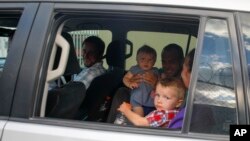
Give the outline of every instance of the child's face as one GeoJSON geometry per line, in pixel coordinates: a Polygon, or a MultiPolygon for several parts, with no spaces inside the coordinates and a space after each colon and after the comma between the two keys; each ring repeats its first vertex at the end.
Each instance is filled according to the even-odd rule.
{"type": "Polygon", "coordinates": [[[181,104],[183,100],[178,97],[178,92],[176,88],[174,87],[164,87],[160,84],[159,83],[156,87],[154,102],[155,106],[157,110],[173,110],[179,107],[181,104]]]}
{"type": "Polygon", "coordinates": [[[140,52],[142,53],[138,53],[137,58],[137,62],[140,68],[144,70],[149,70],[153,67],[155,63],[155,59],[153,55],[146,53],[140,52]]]}

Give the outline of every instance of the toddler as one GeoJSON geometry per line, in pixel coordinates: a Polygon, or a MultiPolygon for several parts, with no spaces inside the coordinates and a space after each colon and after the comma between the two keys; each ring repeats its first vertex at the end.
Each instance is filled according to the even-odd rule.
{"type": "Polygon", "coordinates": [[[168,127],[169,122],[173,119],[178,112],[181,105],[184,99],[185,89],[185,87],[182,81],[182,80],[175,78],[165,78],[167,79],[162,79],[158,81],[155,92],[154,103],[156,110],[153,111],[147,115],[148,116],[143,117],[137,114],[131,110],[131,105],[125,102],[123,102],[118,109],[121,112],[125,115],[127,119],[135,125],[140,126],[162,127],[168,127]]]}
{"type": "Polygon", "coordinates": [[[156,53],[155,49],[146,45],[145,45],[138,49],[136,58],[137,62],[137,65],[131,67],[127,73],[125,75],[123,79],[124,84],[132,90],[131,93],[130,102],[132,106],[133,111],[138,114],[142,116],[144,116],[143,106],[148,107],[154,107],[154,104],[153,99],[150,95],[151,92],[154,88],[158,78],[158,69],[154,67],[153,67],[156,61],[157,54],[156,53]],[[155,76],[155,80],[156,81],[151,84],[148,83],[143,76],[147,73],[151,73],[154,78],[155,76]],[[134,81],[134,79],[135,75],[139,75],[141,79],[136,81],[134,81]]]}

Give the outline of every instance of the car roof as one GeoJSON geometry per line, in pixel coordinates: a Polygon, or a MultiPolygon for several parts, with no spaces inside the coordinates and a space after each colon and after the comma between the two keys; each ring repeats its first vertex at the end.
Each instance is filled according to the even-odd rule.
{"type": "Polygon", "coordinates": [[[21,2],[82,2],[101,3],[106,3],[125,4],[134,4],[153,5],[162,5],[178,7],[195,8],[215,9],[224,10],[242,11],[246,11],[250,12],[250,0],[203,0],[0,0],[0,2],[14,2],[12,1],[21,2]]]}

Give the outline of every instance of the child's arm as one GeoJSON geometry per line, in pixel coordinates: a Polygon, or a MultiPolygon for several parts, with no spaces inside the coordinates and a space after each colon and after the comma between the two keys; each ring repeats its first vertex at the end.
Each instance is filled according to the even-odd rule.
{"type": "Polygon", "coordinates": [[[142,117],[132,111],[131,110],[131,105],[129,103],[123,102],[118,109],[121,112],[130,120],[128,121],[131,121],[134,125],[139,126],[149,126],[148,120],[144,117],[142,117]]]}
{"type": "Polygon", "coordinates": [[[139,84],[138,80],[134,79],[134,75],[129,71],[128,71],[123,78],[123,82],[125,85],[126,86],[130,88],[131,89],[137,88],[139,84]]]}

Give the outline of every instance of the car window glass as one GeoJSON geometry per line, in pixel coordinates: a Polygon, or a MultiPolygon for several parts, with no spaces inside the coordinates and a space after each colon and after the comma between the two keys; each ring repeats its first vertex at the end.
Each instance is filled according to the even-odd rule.
{"type": "Polygon", "coordinates": [[[229,37],[228,25],[226,20],[218,19],[210,19],[207,20],[201,55],[199,57],[198,78],[195,89],[194,102],[194,106],[192,116],[192,120],[191,124],[190,131],[194,132],[198,132],[218,134],[228,134],[230,124],[236,124],[236,107],[235,92],[232,65],[231,45],[229,37]]]}
{"type": "Polygon", "coordinates": [[[8,46],[9,42],[8,37],[0,37],[0,68],[3,69],[5,62],[5,60],[7,56],[8,46]]]}
{"type": "Polygon", "coordinates": [[[6,60],[8,53],[8,52],[12,38],[14,35],[19,18],[20,17],[6,17],[6,15],[1,15],[0,13],[0,78],[3,71],[6,60]]]}
{"type": "MultiPolygon", "coordinates": [[[[243,35],[242,34],[243,39],[243,43],[246,55],[247,64],[248,72],[248,77],[250,81],[250,14],[245,13],[241,13],[240,15],[240,19],[242,31],[243,35]]],[[[250,87],[250,85],[247,86],[250,87]]]]}

